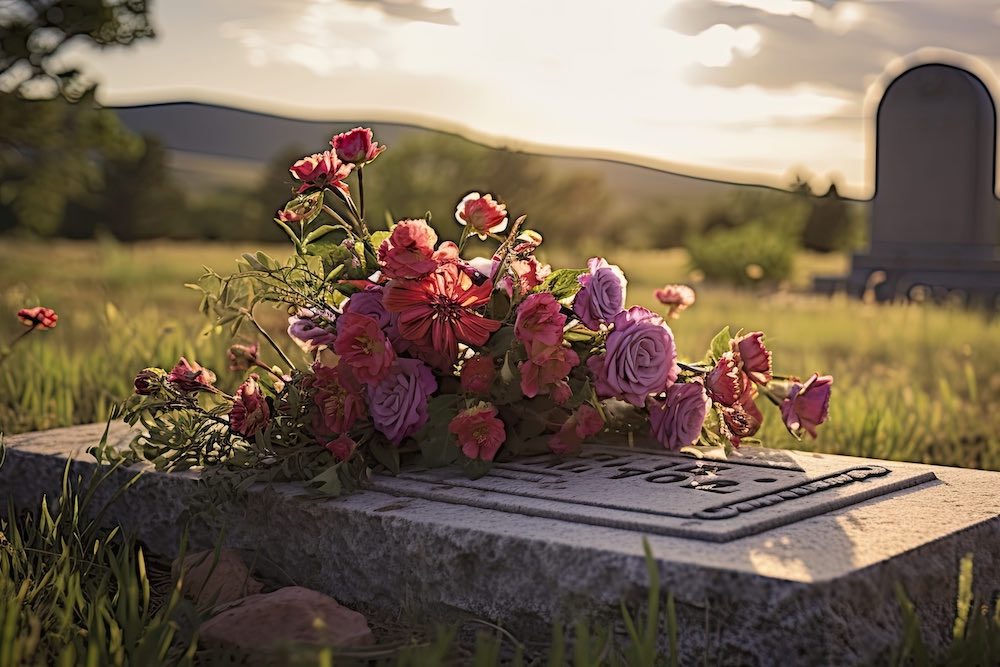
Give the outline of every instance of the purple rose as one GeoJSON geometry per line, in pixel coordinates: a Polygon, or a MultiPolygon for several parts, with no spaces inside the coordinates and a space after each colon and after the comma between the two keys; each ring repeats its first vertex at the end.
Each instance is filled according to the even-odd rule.
{"type": "Polygon", "coordinates": [[[667,389],[665,400],[649,397],[647,403],[652,434],[663,447],[670,450],[677,450],[685,446],[693,445],[698,441],[711,401],[706,394],[704,387],[699,381],[679,384],[674,384],[667,389]]]}
{"type": "Polygon", "coordinates": [[[589,357],[587,364],[594,377],[596,392],[603,398],[612,397],[621,398],[638,407],[643,406],[648,395],[662,392],[676,381],[679,371],[674,338],[671,330],[661,317],[644,308],[636,306],[613,317],[613,330],[607,337],[604,354],[589,357]]]}
{"type": "Polygon", "coordinates": [[[309,355],[318,348],[332,346],[337,334],[324,326],[323,320],[333,321],[335,316],[331,313],[325,313],[320,316],[308,309],[301,308],[295,316],[289,317],[288,333],[294,342],[309,355]]]}
{"type": "Polygon", "coordinates": [[[627,281],[621,269],[615,265],[610,265],[605,259],[596,257],[588,260],[589,273],[585,273],[578,278],[582,288],[575,297],[573,307],[574,311],[584,325],[590,329],[597,330],[601,323],[606,323],[623,311],[625,299],[627,281]]]}
{"type": "Polygon", "coordinates": [[[375,427],[396,445],[423,427],[428,419],[427,404],[430,396],[437,388],[437,383],[430,368],[418,359],[398,358],[395,367],[377,384],[369,387],[368,393],[369,403],[369,411],[375,427]]]}
{"type": "Polygon", "coordinates": [[[816,438],[816,427],[827,420],[833,380],[833,376],[813,374],[804,384],[796,383],[792,384],[786,397],[781,404],[781,411],[784,423],[790,432],[797,437],[801,435],[803,430],[809,433],[812,437],[816,438]]]}
{"type": "Polygon", "coordinates": [[[353,294],[343,307],[344,313],[353,312],[366,315],[376,320],[395,350],[399,352],[404,352],[409,349],[409,342],[402,338],[397,327],[398,314],[389,312],[384,306],[383,302],[384,290],[382,286],[370,286],[363,291],[353,294]]]}

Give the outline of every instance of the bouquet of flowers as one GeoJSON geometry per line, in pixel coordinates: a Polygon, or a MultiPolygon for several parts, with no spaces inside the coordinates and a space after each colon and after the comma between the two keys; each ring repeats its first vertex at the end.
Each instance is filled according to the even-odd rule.
{"type": "MultiPolygon", "coordinates": [[[[737,333],[722,329],[702,359],[680,362],[672,330],[662,315],[626,303],[626,277],[619,267],[600,257],[589,258],[584,269],[553,269],[536,256],[543,237],[525,226],[525,216],[510,221],[505,204],[492,195],[471,192],[458,201],[454,223],[461,226],[460,242],[440,241],[429,219],[387,220],[386,229],[372,231],[364,206],[364,174],[384,150],[365,127],[332,137],[331,149],[298,160],[289,170],[297,183],[292,200],[274,217],[295,251],[283,262],[261,253],[244,254],[232,276],[209,271],[192,287],[203,293],[202,308],[218,328],[228,325],[234,337],[249,328],[260,341],[235,343],[230,349],[230,369],[248,374],[233,396],[221,391],[211,371],[183,357],[172,370],[149,368],[138,373],[125,420],[145,427],[137,446],[143,456],[165,469],[202,468],[241,475],[244,481],[305,479],[326,494],[354,488],[377,469],[397,471],[406,456],[428,467],[459,463],[473,476],[484,474],[494,460],[544,452],[572,456],[589,439],[642,442],[672,450],[730,450],[752,439],[764,418],[756,402],[761,396],[776,405],[792,434],[814,433],[827,416],[832,378],[816,374],[804,381],[772,374],[772,356],[761,332],[737,333]],[[256,317],[262,303],[288,310],[288,338],[305,353],[289,355],[256,317]],[[489,256],[466,257],[472,237],[495,246],[489,256]],[[261,361],[262,341],[282,362],[275,367],[261,361]]],[[[694,303],[694,292],[687,286],[669,285],[655,293],[669,320],[694,303]]]]}

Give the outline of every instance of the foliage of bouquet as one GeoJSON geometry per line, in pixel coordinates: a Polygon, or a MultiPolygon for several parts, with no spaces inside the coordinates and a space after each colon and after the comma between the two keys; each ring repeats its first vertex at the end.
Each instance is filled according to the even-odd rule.
{"type": "MultiPolygon", "coordinates": [[[[217,389],[213,372],[183,358],[172,370],[144,369],[137,377],[125,419],[146,427],[137,447],[162,469],[200,467],[242,475],[242,481],[305,479],[326,494],[354,488],[377,468],[398,471],[402,457],[412,456],[428,467],[459,463],[472,475],[484,474],[493,460],[545,452],[573,456],[587,439],[655,442],[666,449],[709,448],[728,452],[754,436],[763,418],[755,400],[761,395],[779,406],[784,422],[795,436],[814,430],[827,416],[832,377],[814,375],[804,382],[773,376],[771,354],[760,331],[734,335],[723,328],[702,360],[679,362],[673,332],[663,317],[643,307],[626,305],[626,278],[620,268],[596,256],[583,269],[552,269],[536,256],[542,237],[525,226],[525,216],[510,222],[505,205],[489,194],[469,193],[458,203],[454,221],[463,227],[460,242],[440,242],[428,219],[387,220],[387,230],[371,231],[364,211],[364,173],[383,150],[366,128],[334,136],[329,150],[300,159],[289,169],[297,182],[294,197],[274,218],[295,248],[287,262],[260,253],[244,255],[229,277],[209,270],[193,287],[203,294],[202,311],[235,336],[249,327],[282,359],[279,367],[263,363],[258,343],[235,343],[230,349],[231,371],[251,372],[233,396],[217,389]],[[255,311],[261,303],[288,309],[288,337],[305,352],[298,365],[258,320],[255,311]],[[491,256],[465,258],[471,238],[496,245],[491,256]]],[[[655,294],[673,318],[695,301],[691,288],[670,284],[655,294]]]]}

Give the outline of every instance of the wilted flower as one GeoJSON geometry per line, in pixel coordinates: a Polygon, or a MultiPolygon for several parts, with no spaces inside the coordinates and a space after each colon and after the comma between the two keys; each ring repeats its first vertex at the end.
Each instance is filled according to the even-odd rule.
{"type": "Polygon", "coordinates": [[[249,345],[241,344],[235,344],[231,345],[228,351],[229,365],[229,370],[234,371],[245,371],[259,363],[259,348],[257,342],[249,345]]]}
{"type": "Polygon", "coordinates": [[[185,357],[181,357],[173,369],[169,373],[166,379],[183,392],[189,392],[201,390],[214,390],[214,383],[217,377],[214,373],[194,362],[189,362],[185,357]]]}
{"type": "Polygon", "coordinates": [[[594,376],[596,391],[601,398],[613,397],[625,400],[637,407],[644,405],[648,395],[662,392],[676,381],[679,371],[673,333],[661,317],[644,308],[636,306],[617,315],[612,319],[613,329],[607,337],[604,354],[588,357],[587,364],[594,376]]]}
{"type": "Polygon", "coordinates": [[[737,402],[742,392],[743,384],[742,374],[737,360],[732,352],[727,352],[719,360],[716,365],[705,377],[705,387],[710,398],[714,401],[725,406],[732,406],[737,402]]]}
{"type": "Polygon", "coordinates": [[[353,454],[356,450],[358,445],[351,437],[346,434],[342,434],[336,438],[327,442],[324,446],[333,456],[336,460],[342,462],[350,459],[353,454]]]}
{"type": "Polygon", "coordinates": [[[491,390],[496,374],[496,369],[493,358],[487,355],[477,355],[463,362],[460,378],[462,390],[469,393],[486,394],[491,390]]]}
{"type": "Polygon", "coordinates": [[[394,444],[399,445],[403,439],[417,432],[428,420],[427,406],[429,397],[438,388],[432,370],[418,359],[398,358],[396,364],[380,383],[368,387],[369,408],[374,426],[394,444]]]}
{"type": "Polygon", "coordinates": [[[449,423],[449,431],[456,436],[457,443],[464,455],[471,459],[478,459],[491,462],[505,440],[506,436],[504,424],[497,416],[497,408],[489,403],[480,402],[475,406],[462,411],[455,416],[449,423]]]}
{"type": "Polygon", "coordinates": [[[699,439],[711,402],[701,382],[690,382],[671,385],[667,390],[664,400],[650,396],[647,400],[647,407],[652,435],[666,449],[677,450],[683,447],[695,444],[699,439]]]}
{"type": "Polygon", "coordinates": [[[324,152],[311,155],[296,161],[289,170],[294,177],[302,182],[297,192],[302,194],[312,189],[335,188],[346,194],[348,190],[347,186],[343,181],[350,173],[353,165],[342,162],[333,151],[325,151],[324,152]]]}
{"type": "Polygon", "coordinates": [[[315,390],[313,400],[319,411],[313,425],[316,430],[339,434],[349,431],[356,421],[366,415],[366,407],[361,386],[343,363],[333,368],[317,363],[313,365],[314,375],[310,384],[315,390]]]}
{"type": "Polygon", "coordinates": [[[247,437],[251,437],[265,428],[270,418],[270,410],[267,402],[261,391],[258,374],[251,374],[238,388],[230,414],[230,426],[235,432],[247,437]]]}
{"type": "Polygon", "coordinates": [[[739,390],[735,401],[729,405],[718,404],[731,442],[735,445],[739,445],[741,438],[753,436],[759,429],[763,420],[763,416],[755,401],[757,393],[756,387],[747,375],[741,372],[738,376],[739,380],[739,390]]]}
{"type": "Polygon", "coordinates": [[[45,330],[51,329],[55,327],[58,319],[57,313],[50,308],[38,306],[37,307],[21,309],[17,313],[20,323],[31,328],[35,328],[45,330]]]}
{"type": "Polygon", "coordinates": [[[310,354],[317,350],[333,345],[336,339],[336,334],[321,324],[322,320],[332,321],[335,316],[331,313],[325,313],[320,317],[310,309],[300,308],[296,315],[289,317],[289,326],[287,331],[290,337],[305,353],[310,354]]]}
{"type": "Polygon", "coordinates": [[[379,382],[388,372],[396,358],[396,354],[376,319],[358,312],[351,311],[342,315],[338,321],[338,330],[334,350],[351,369],[355,376],[363,383],[379,382]]]}
{"type": "Polygon", "coordinates": [[[139,372],[134,379],[134,389],[136,394],[145,396],[155,394],[160,389],[167,378],[166,372],[158,368],[146,368],[139,372]]]}
{"type": "Polygon", "coordinates": [[[463,226],[468,225],[471,233],[477,235],[481,240],[485,240],[491,233],[495,234],[505,230],[508,222],[506,208],[504,204],[494,201],[491,194],[481,195],[477,192],[471,192],[463,198],[457,207],[455,217],[457,222],[463,226]]]}
{"type": "Polygon", "coordinates": [[[383,241],[378,250],[378,260],[386,277],[395,278],[417,279],[427,275],[436,269],[439,263],[434,258],[434,247],[438,238],[434,230],[422,219],[401,220],[395,225],[389,237],[383,241]]]}
{"type": "Polygon", "coordinates": [[[597,330],[602,323],[607,323],[618,314],[623,311],[625,300],[627,281],[622,271],[618,266],[609,264],[605,259],[596,257],[588,260],[589,272],[581,275],[578,279],[582,287],[574,298],[573,309],[584,325],[590,329],[597,330]]]}
{"type": "Polygon", "coordinates": [[[753,381],[759,384],[767,384],[772,378],[772,354],[764,345],[763,340],[764,336],[763,332],[757,331],[732,339],[730,343],[731,349],[736,355],[742,369],[753,381]]]}
{"type": "Polygon", "coordinates": [[[673,318],[679,317],[680,313],[695,303],[696,297],[694,290],[689,286],[681,284],[667,284],[662,288],[655,290],[654,295],[660,303],[669,307],[668,313],[668,317],[673,318]]]}
{"type": "Polygon", "coordinates": [[[373,134],[370,128],[357,127],[347,132],[335,135],[330,142],[335,151],[338,158],[344,162],[360,166],[372,161],[385,150],[385,146],[379,146],[377,142],[373,141],[373,134]]]}
{"type": "Polygon", "coordinates": [[[832,376],[827,375],[821,376],[815,373],[804,383],[793,383],[789,389],[788,396],[782,401],[781,410],[784,423],[790,432],[797,437],[801,436],[802,431],[808,432],[812,437],[816,437],[816,427],[821,424],[827,419],[833,380],[832,376]]]}
{"type": "Polygon", "coordinates": [[[548,443],[550,450],[554,453],[562,455],[574,454],[578,452],[584,441],[600,432],[604,426],[604,421],[599,411],[589,404],[584,403],[565,421],[558,432],[549,438],[548,443]]]}

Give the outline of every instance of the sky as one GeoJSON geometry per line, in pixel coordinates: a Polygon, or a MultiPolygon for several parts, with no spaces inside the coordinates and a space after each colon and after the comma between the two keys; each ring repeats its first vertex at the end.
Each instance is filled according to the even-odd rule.
{"type": "Polygon", "coordinates": [[[130,47],[93,51],[79,47],[72,53],[100,83],[101,101],[110,106],[187,100],[214,103],[308,119],[408,122],[457,132],[486,143],[556,154],[607,157],[694,175],[774,185],[788,184],[793,169],[812,173],[819,188],[832,177],[849,196],[868,197],[873,192],[872,115],[887,81],[913,64],[934,60],[962,65],[979,75],[996,94],[995,73],[1000,71],[1000,2],[979,0],[615,0],[156,0],[152,6],[156,38],[130,47]]]}

